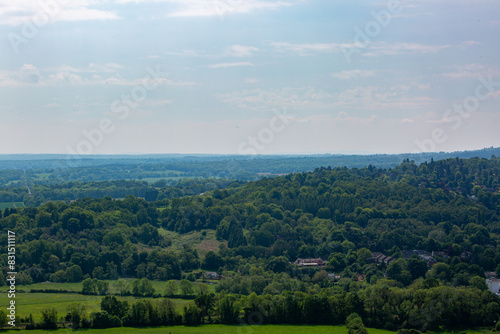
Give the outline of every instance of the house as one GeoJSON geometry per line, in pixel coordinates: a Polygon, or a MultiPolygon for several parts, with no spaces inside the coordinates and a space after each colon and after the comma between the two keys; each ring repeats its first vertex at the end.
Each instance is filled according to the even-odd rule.
{"type": "Polygon", "coordinates": [[[418,254],[419,258],[427,262],[427,265],[430,267],[438,262],[430,255],[428,254],[418,254]]]}
{"type": "Polygon", "coordinates": [[[293,263],[296,265],[308,267],[322,267],[326,265],[326,262],[320,258],[313,258],[303,259],[299,258],[293,263]]]}
{"type": "Polygon", "coordinates": [[[486,279],[486,283],[490,292],[497,294],[499,294],[500,288],[500,279],[486,279]]]}
{"type": "Polygon", "coordinates": [[[220,275],[216,272],[205,272],[204,275],[205,278],[212,279],[220,279],[220,275]]]}
{"type": "Polygon", "coordinates": [[[496,278],[496,272],[485,272],[485,277],[488,279],[492,279],[496,278]]]}
{"type": "Polygon", "coordinates": [[[369,262],[379,264],[386,263],[384,264],[388,265],[396,259],[390,256],[387,256],[382,253],[378,252],[373,252],[372,255],[372,257],[368,259],[369,262]]]}
{"type": "Polygon", "coordinates": [[[328,273],[328,276],[327,276],[329,280],[339,279],[342,277],[339,275],[334,274],[336,273],[328,273]]]}

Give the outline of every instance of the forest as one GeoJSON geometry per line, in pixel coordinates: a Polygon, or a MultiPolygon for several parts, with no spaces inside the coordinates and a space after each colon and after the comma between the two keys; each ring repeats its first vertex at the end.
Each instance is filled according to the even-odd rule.
{"type": "MultiPolygon", "coordinates": [[[[176,184],[159,181],[151,185],[135,181],[71,182],[58,185],[39,185],[30,190],[33,197],[40,196],[36,206],[0,210],[1,243],[7,245],[7,231],[15,231],[17,237],[16,260],[18,267],[17,283],[23,285],[48,281],[56,283],[83,282],[82,293],[102,295],[101,311],[85,316],[77,306],[66,315],[76,327],[135,326],[212,323],[234,324],[251,322],[262,324],[347,324],[361,333],[364,326],[397,330],[414,329],[418,331],[485,327],[492,328],[500,318],[500,298],[487,290],[485,275],[500,276],[500,157],[485,158],[451,158],[420,163],[406,159],[393,168],[365,167],[361,168],[323,167],[311,171],[264,178],[248,182],[221,180],[185,180],[176,184]],[[198,232],[203,239],[213,235],[218,249],[206,251],[191,243],[178,248],[176,238],[198,232]],[[213,292],[202,289],[196,293],[186,288],[191,282],[206,282],[207,271],[218,275],[213,292]],[[153,290],[149,282],[175,282],[181,293],[153,290]],[[150,296],[154,299],[124,305],[114,295],[150,296]],[[173,308],[171,298],[187,298],[194,301],[180,312],[173,308]],[[298,259],[322,259],[324,264],[307,266],[296,264],[298,259]],[[120,285],[120,293],[110,293],[107,284],[120,285]],[[71,197],[72,191],[86,197],[71,197]]],[[[7,253],[0,256],[1,267],[8,267],[7,253]]],[[[0,275],[0,282],[6,285],[5,268],[0,275]]],[[[55,319],[47,309],[43,319],[55,319]]],[[[35,325],[25,313],[26,322],[35,325]]]]}

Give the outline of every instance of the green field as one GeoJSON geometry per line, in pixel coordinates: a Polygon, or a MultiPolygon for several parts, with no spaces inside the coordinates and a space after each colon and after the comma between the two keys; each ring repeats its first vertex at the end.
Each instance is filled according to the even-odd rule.
{"type": "MultiPolygon", "coordinates": [[[[82,282],[72,283],[62,283],[44,282],[28,285],[19,285],[17,290],[28,293],[33,289],[38,290],[46,290],[44,289],[59,290],[72,291],[78,293],[82,291],[82,282]]],[[[155,281],[151,280],[152,285],[156,292],[163,295],[166,287],[166,281],[155,281]]],[[[117,295],[119,292],[116,287],[117,280],[105,280],[109,283],[109,287],[108,294],[117,295]]],[[[196,281],[194,289],[196,293],[196,285],[204,284],[208,286],[209,292],[214,292],[214,286],[207,283],[203,283],[199,281],[196,281]]],[[[0,293],[4,293],[8,291],[8,288],[4,286],[0,289],[0,293]]],[[[120,279],[127,282],[131,286],[133,279],[120,279]]]]}
{"type": "MultiPolygon", "coordinates": [[[[266,334],[307,334],[311,333],[318,334],[347,334],[347,329],[342,326],[301,326],[279,325],[246,326],[244,325],[237,326],[219,325],[206,325],[193,327],[179,326],[152,328],[124,328],[98,329],[76,331],[61,329],[57,331],[44,331],[40,330],[32,331],[15,331],[15,333],[68,333],[72,332],[113,334],[130,333],[153,334],[167,333],[176,334],[266,334]]],[[[373,334],[391,334],[396,333],[390,331],[375,329],[368,329],[368,333],[373,334]]]]}
{"type": "MultiPolygon", "coordinates": [[[[100,303],[103,297],[104,296],[93,296],[77,294],[64,293],[60,294],[55,293],[18,293],[16,296],[16,305],[17,317],[25,318],[31,313],[36,321],[40,319],[42,310],[54,307],[57,311],[59,316],[64,316],[67,312],[67,306],[73,303],[80,303],[86,306],[88,315],[89,314],[94,311],[100,311],[100,303]]],[[[181,312],[183,307],[194,302],[190,300],[172,299],[175,306],[178,311],[181,312]]],[[[124,297],[118,295],[116,299],[128,301],[131,304],[139,300],[146,299],[150,298],[141,298],[128,296],[124,297]]]]}
{"type": "Polygon", "coordinates": [[[0,203],[0,210],[5,210],[7,208],[14,208],[25,207],[25,206],[24,202],[3,202],[5,203],[0,203]]]}
{"type": "Polygon", "coordinates": [[[218,251],[221,242],[216,239],[216,231],[212,230],[206,230],[194,231],[182,234],[160,228],[159,233],[166,238],[172,241],[172,245],[167,249],[171,250],[178,251],[182,250],[184,245],[193,246],[194,244],[196,248],[200,257],[203,258],[208,251],[218,251]],[[203,236],[203,232],[207,233],[203,236]]]}

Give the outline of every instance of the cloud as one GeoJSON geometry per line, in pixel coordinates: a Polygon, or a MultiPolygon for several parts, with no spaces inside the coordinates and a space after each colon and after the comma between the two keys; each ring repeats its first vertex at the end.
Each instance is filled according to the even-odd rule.
{"type": "Polygon", "coordinates": [[[152,107],[160,107],[171,104],[173,102],[172,100],[164,99],[162,100],[147,100],[143,103],[147,106],[152,107]]]}
{"type": "Polygon", "coordinates": [[[364,118],[355,116],[351,116],[345,112],[339,112],[336,116],[325,114],[317,114],[305,117],[297,117],[294,121],[298,123],[307,123],[311,122],[322,123],[326,122],[331,123],[346,122],[362,124],[372,123],[377,117],[377,116],[373,114],[368,117],[364,118]]]}
{"type": "Polygon", "coordinates": [[[259,48],[250,46],[237,45],[233,45],[233,46],[228,47],[225,52],[224,55],[228,56],[237,57],[248,57],[252,55],[255,52],[259,51],[259,48]]]}
{"type": "Polygon", "coordinates": [[[310,55],[318,53],[341,53],[343,47],[346,48],[353,47],[353,44],[345,43],[298,43],[298,44],[286,42],[272,42],[271,40],[270,45],[280,52],[294,53],[303,56],[310,55]]]}
{"type": "Polygon", "coordinates": [[[346,70],[348,71],[343,71],[336,73],[332,73],[332,77],[340,79],[344,79],[349,80],[347,79],[362,78],[371,77],[375,75],[378,71],[370,70],[346,70]]]}
{"type": "Polygon", "coordinates": [[[222,94],[217,94],[216,97],[223,102],[229,104],[234,107],[239,109],[256,110],[268,110],[271,108],[282,108],[287,107],[296,109],[300,108],[309,109],[315,108],[324,109],[329,107],[327,100],[334,95],[312,87],[302,87],[298,88],[288,87],[275,89],[264,89],[258,88],[222,94]]]}
{"type": "Polygon", "coordinates": [[[260,80],[256,78],[245,78],[244,82],[247,83],[253,84],[256,83],[260,82],[260,80]]]}
{"type": "Polygon", "coordinates": [[[449,47],[449,45],[430,45],[415,43],[410,43],[402,42],[398,43],[376,42],[363,44],[355,43],[303,43],[275,42],[271,41],[270,45],[280,52],[294,53],[301,56],[308,56],[320,53],[334,53],[339,54],[353,50],[357,50],[362,54],[366,56],[372,56],[420,54],[437,53],[442,50],[449,47]]]}
{"type": "Polygon", "coordinates": [[[442,74],[445,77],[454,79],[467,78],[478,78],[481,76],[485,76],[490,74],[495,75],[500,75],[500,68],[493,66],[484,65],[484,64],[473,63],[471,64],[459,65],[449,66],[453,70],[450,72],[446,72],[442,74]]]}
{"type": "Polygon", "coordinates": [[[249,62],[234,62],[230,63],[222,63],[209,65],[209,68],[224,68],[232,67],[251,66],[255,66],[253,63],[249,62]]]}
{"type": "Polygon", "coordinates": [[[179,8],[168,14],[169,17],[188,17],[211,16],[222,16],[232,14],[244,14],[259,10],[268,10],[277,9],[281,7],[291,6],[292,2],[278,1],[250,0],[168,0],[170,2],[178,4],[179,8]]]}
{"type": "MultiPolygon", "coordinates": [[[[98,64],[92,63],[86,68],[77,68],[66,65],[62,65],[56,68],[39,69],[31,64],[24,64],[18,71],[4,71],[0,72],[0,87],[44,86],[48,87],[66,85],[120,85],[125,86],[142,85],[144,81],[144,77],[138,78],[123,78],[119,71],[124,68],[121,65],[112,63],[104,64],[98,64]]],[[[181,82],[162,77],[154,80],[160,84],[180,86],[195,85],[193,82],[181,82]]]]}
{"type": "Polygon", "coordinates": [[[41,26],[58,21],[78,21],[101,20],[111,20],[120,18],[113,12],[91,8],[99,3],[98,1],[88,0],[56,1],[51,2],[45,1],[17,0],[17,1],[0,0],[0,25],[19,26],[30,22],[38,26],[41,26]]]}
{"type": "Polygon", "coordinates": [[[424,109],[434,105],[438,101],[430,97],[418,95],[419,91],[415,92],[414,88],[419,89],[418,85],[396,85],[391,87],[377,86],[360,86],[335,92],[328,92],[311,86],[296,88],[289,87],[278,89],[252,89],[229,93],[215,95],[221,101],[239,109],[254,110],[267,110],[271,108],[281,108],[285,107],[307,111],[312,110],[354,110],[364,112],[368,111],[407,110],[424,109]]]}
{"type": "Polygon", "coordinates": [[[166,55],[181,56],[200,56],[200,53],[196,51],[192,50],[183,50],[181,51],[169,51],[165,52],[166,55]]]}
{"type": "Polygon", "coordinates": [[[415,43],[408,43],[404,42],[400,43],[374,42],[364,46],[367,51],[368,52],[362,53],[366,56],[388,56],[401,55],[418,54],[422,54],[437,53],[444,49],[450,47],[450,45],[430,45],[415,43]]]}
{"type": "Polygon", "coordinates": [[[500,98],[500,90],[496,90],[498,91],[491,92],[490,91],[489,96],[495,99],[500,98]]]}

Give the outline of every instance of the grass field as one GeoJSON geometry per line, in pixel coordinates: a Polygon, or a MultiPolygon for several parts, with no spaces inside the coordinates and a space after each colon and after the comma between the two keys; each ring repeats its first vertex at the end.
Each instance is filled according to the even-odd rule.
{"type": "Polygon", "coordinates": [[[220,243],[216,238],[214,230],[209,230],[193,231],[185,234],[181,234],[163,229],[159,229],[160,234],[168,239],[172,240],[172,245],[167,249],[178,251],[182,250],[184,245],[196,245],[196,248],[200,257],[202,259],[209,250],[218,251],[220,243]],[[203,232],[207,233],[203,236],[203,232]]]}
{"type": "Polygon", "coordinates": [[[7,208],[14,208],[25,207],[25,206],[24,202],[3,202],[5,203],[0,203],[0,210],[5,210],[7,208]]]}
{"type": "MultiPolygon", "coordinates": [[[[82,292],[82,282],[74,283],[62,283],[44,282],[28,285],[18,285],[18,291],[28,292],[33,289],[37,290],[46,289],[63,290],[67,291],[82,292]]],[[[156,293],[164,294],[166,286],[167,281],[154,281],[150,280],[156,293]]],[[[119,292],[115,286],[118,281],[108,280],[106,281],[109,283],[109,287],[108,294],[118,294],[119,292]]],[[[209,292],[213,292],[214,286],[207,283],[195,282],[195,293],[196,291],[196,285],[203,284],[208,285],[209,292]]],[[[9,289],[5,286],[0,289],[0,293],[5,293],[9,289]]],[[[133,279],[120,279],[129,283],[129,286],[131,286],[133,279]]]]}
{"type": "MultiPolygon", "coordinates": [[[[175,334],[311,334],[348,334],[347,328],[343,326],[302,326],[280,325],[264,325],[260,326],[238,325],[231,326],[227,325],[206,325],[193,327],[181,326],[163,327],[153,328],[128,328],[124,327],[107,329],[88,329],[74,331],[70,329],[60,329],[56,331],[47,331],[41,330],[29,331],[23,330],[6,332],[9,333],[48,333],[57,334],[70,333],[109,334],[133,333],[148,334],[160,334],[164,333],[175,334]]],[[[385,330],[368,328],[367,330],[369,334],[395,334],[395,332],[385,330]]],[[[469,334],[493,334],[487,329],[483,330],[463,330],[469,334]]],[[[437,334],[453,334],[454,332],[434,332],[437,334]]]]}
{"type": "MultiPolygon", "coordinates": [[[[219,325],[206,325],[193,327],[179,326],[152,328],[117,328],[94,330],[88,330],[76,331],[61,329],[57,331],[44,331],[40,330],[32,331],[15,331],[15,333],[64,333],[77,332],[95,334],[99,333],[108,334],[134,333],[149,334],[159,334],[163,333],[180,334],[308,334],[312,333],[317,334],[347,334],[347,329],[342,326],[300,326],[278,325],[247,326],[243,325],[237,326],[219,325]]],[[[373,334],[394,334],[394,332],[376,329],[368,329],[368,333],[373,334]]]]}
{"type": "MultiPolygon", "coordinates": [[[[40,319],[42,310],[54,307],[57,311],[59,316],[64,316],[67,312],[67,306],[73,303],[80,303],[86,307],[88,315],[89,314],[94,311],[100,311],[100,303],[103,297],[101,296],[90,296],[86,295],[65,293],[61,294],[45,293],[18,293],[16,296],[16,309],[18,318],[22,317],[25,318],[31,313],[36,321],[40,319]]],[[[181,312],[184,306],[194,303],[190,300],[172,299],[175,306],[178,311],[181,312]]],[[[130,305],[138,300],[147,299],[128,296],[127,297],[117,296],[117,299],[128,301],[130,305]]]]}

